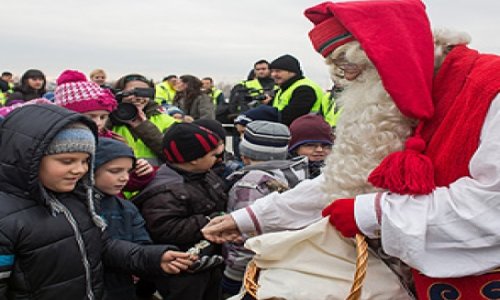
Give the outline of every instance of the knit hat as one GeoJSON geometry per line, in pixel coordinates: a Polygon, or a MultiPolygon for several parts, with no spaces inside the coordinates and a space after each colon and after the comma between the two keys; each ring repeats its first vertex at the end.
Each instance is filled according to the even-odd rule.
{"type": "Polygon", "coordinates": [[[250,122],[260,120],[274,122],[279,122],[279,117],[277,109],[271,106],[267,105],[261,105],[242,113],[235,118],[234,123],[239,124],[245,126],[250,122]]]}
{"type": "Polygon", "coordinates": [[[59,105],[73,111],[81,113],[97,110],[103,110],[111,112],[117,107],[117,103],[112,93],[107,89],[103,89],[97,84],[91,81],[88,81],[84,74],[75,70],[66,70],[61,74],[57,80],[57,86],[55,90],[55,104],[59,105]]]}
{"type": "Polygon", "coordinates": [[[332,145],[333,143],[332,129],[322,116],[317,115],[313,114],[306,114],[296,119],[290,124],[290,128],[291,138],[289,145],[289,153],[295,149],[304,144],[311,143],[320,143],[325,144],[332,145]]]}
{"type": "Polygon", "coordinates": [[[90,128],[85,125],[81,123],[74,123],[67,126],[57,133],[45,151],[44,155],[51,155],[63,153],[84,152],[93,155],[95,151],[96,143],[96,139],[90,128]]]}
{"type": "Polygon", "coordinates": [[[351,33],[347,31],[343,25],[335,18],[331,17],[316,25],[314,29],[309,32],[309,36],[315,50],[321,54],[326,57],[335,49],[340,46],[349,42],[355,40],[351,33]]]}
{"type": "Polygon", "coordinates": [[[27,105],[40,104],[53,104],[52,102],[44,98],[39,98],[28,101],[23,101],[17,102],[11,101],[11,105],[3,107],[0,108],[0,116],[6,117],[9,113],[18,108],[23,107],[27,105]]]}
{"type": "Polygon", "coordinates": [[[253,121],[247,125],[242,139],[239,145],[240,154],[257,161],[280,160],[286,159],[288,148],[288,143],[290,139],[290,131],[286,125],[279,123],[264,121],[253,121]]]}
{"type": "MultiPolygon", "coordinates": [[[[432,117],[434,110],[432,98],[432,85],[434,62],[434,47],[433,38],[424,4],[419,0],[375,0],[332,3],[326,2],[307,9],[304,15],[315,24],[309,35],[316,49],[324,56],[329,55],[336,47],[325,47],[324,42],[328,40],[341,40],[337,34],[339,22],[358,41],[370,60],[375,66],[387,91],[400,111],[407,117],[419,119],[420,123],[416,128],[413,136],[406,141],[405,150],[391,154],[370,174],[369,180],[374,186],[400,193],[413,194],[427,193],[435,189],[433,168],[429,158],[421,154],[426,146],[424,140],[419,136],[424,121],[432,117]],[[331,30],[324,29],[332,25],[331,30]]],[[[343,43],[338,42],[336,48],[343,43]]],[[[346,39],[351,39],[346,35],[346,39]]]]}
{"type": "Polygon", "coordinates": [[[216,120],[208,119],[198,119],[193,121],[193,123],[206,128],[208,129],[217,135],[221,140],[225,140],[226,136],[226,131],[220,122],[216,120]]]}
{"type": "Polygon", "coordinates": [[[127,157],[133,159],[133,165],[135,165],[136,158],[132,149],[126,144],[120,141],[115,140],[110,138],[106,138],[102,137],[99,140],[96,150],[95,156],[94,169],[96,170],[100,167],[108,162],[118,158],[127,157]]]}
{"type": "Polygon", "coordinates": [[[288,54],[279,57],[270,63],[269,68],[272,69],[284,70],[289,71],[295,73],[302,76],[302,72],[299,61],[294,57],[288,54]]]}
{"type": "Polygon", "coordinates": [[[170,127],[165,134],[163,140],[163,151],[168,161],[172,163],[183,163],[195,160],[204,156],[218,147],[220,141],[219,137],[207,128],[191,123],[177,123],[170,127]]]}
{"type": "MultiPolygon", "coordinates": [[[[326,2],[310,8],[305,11],[305,16],[315,24],[309,35],[313,45],[321,45],[323,40],[327,40],[326,33],[331,34],[330,38],[335,39],[338,26],[334,25],[330,32],[324,28],[337,23],[344,26],[361,45],[367,56],[372,61],[381,77],[384,86],[401,112],[408,117],[419,119],[427,119],[431,117],[434,111],[431,95],[434,61],[434,50],[433,37],[423,3],[419,0],[386,0],[382,1],[359,1],[334,3],[326,2]]],[[[329,52],[322,50],[325,46],[316,49],[326,57],[336,48],[328,46],[329,52]]],[[[339,39],[339,43],[334,43],[337,47],[342,44],[339,39]]]]}

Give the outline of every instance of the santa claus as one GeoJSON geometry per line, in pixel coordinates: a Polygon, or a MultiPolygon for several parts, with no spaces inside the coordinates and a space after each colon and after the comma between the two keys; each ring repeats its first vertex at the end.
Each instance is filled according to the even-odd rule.
{"type": "MultiPolygon", "coordinates": [[[[305,181],[286,193],[269,195],[247,208],[213,220],[203,231],[207,238],[216,241],[230,240],[242,233],[257,234],[288,229],[301,229],[321,219],[321,212],[342,235],[349,238],[360,232],[371,239],[372,248],[378,250],[379,257],[385,260],[411,294],[415,289],[419,299],[486,299],[498,297],[496,290],[500,285],[500,274],[495,270],[500,264],[500,235],[497,230],[500,225],[500,141],[500,57],[493,55],[483,55],[467,47],[468,35],[441,31],[432,36],[424,5],[418,0],[388,0],[333,3],[327,2],[308,9],[305,14],[316,25],[309,34],[313,45],[326,59],[333,81],[345,89],[337,100],[343,107],[343,114],[337,124],[336,141],[323,175],[313,180],[305,181]]],[[[266,240],[265,234],[256,246],[259,251],[269,246],[276,237],[266,240]]]]}

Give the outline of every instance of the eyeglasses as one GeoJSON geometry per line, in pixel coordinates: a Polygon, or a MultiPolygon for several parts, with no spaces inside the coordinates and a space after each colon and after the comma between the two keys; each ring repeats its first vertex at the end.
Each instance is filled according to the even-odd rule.
{"type": "Polygon", "coordinates": [[[332,149],[332,145],[331,144],[315,143],[306,143],[300,146],[305,148],[312,149],[322,148],[324,150],[328,150],[332,149]]]}
{"type": "Polygon", "coordinates": [[[333,65],[337,68],[337,72],[338,71],[336,75],[342,78],[348,77],[347,79],[351,78],[352,79],[357,77],[363,70],[365,66],[361,66],[357,64],[349,62],[345,57],[345,53],[341,53],[337,58],[333,59],[332,60],[333,65]]]}

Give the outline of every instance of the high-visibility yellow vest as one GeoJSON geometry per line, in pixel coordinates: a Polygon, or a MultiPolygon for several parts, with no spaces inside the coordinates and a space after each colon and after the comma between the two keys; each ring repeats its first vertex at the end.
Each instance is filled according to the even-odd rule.
{"type": "Polygon", "coordinates": [[[324,95],[322,99],[321,109],[323,116],[325,120],[331,127],[335,127],[343,109],[338,107],[332,94],[330,90],[324,94],[324,95]]]}
{"type": "Polygon", "coordinates": [[[0,105],[3,106],[5,105],[7,98],[6,94],[0,91],[0,105]]]}
{"type": "MultiPolygon", "coordinates": [[[[258,95],[263,93],[264,89],[257,78],[252,80],[242,81],[240,84],[245,88],[249,90],[249,95],[253,97],[258,96],[258,95]]],[[[279,90],[279,86],[275,85],[274,84],[273,89],[275,92],[279,90]]]]}
{"type": "Polygon", "coordinates": [[[214,106],[217,107],[217,99],[222,93],[222,91],[221,90],[214,87],[212,87],[211,92],[211,96],[214,106]]]}
{"type": "Polygon", "coordinates": [[[155,86],[155,102],[159,104],[160,105],[167,103],[168,104],[172,104],[174,98],[176,93],[175,89],[171,87],[169,83],[167,82],[163,82],[158,84],[155,86]]]}
{"type": "Polygon", "coordinates": [[[316,95],[316,100],[313,105],[310,112],[318,112],[320,109],[323,96],[323,92],[321,88],[315,83],[309,79],[303,78],[295,82],[289,87],[284,91],[280,89],[275,96],[273,106],[274,107],[281,111],[288,105],[293,93],[295,89],[301,86],[310,86],[314,91],[316,95]]]}
{"type": "MultiPolygon", "coordinates": [[[[113,126],[112,130],[123,137],[126,141],[129,146],[133,149],[136,158],[142,158],[147,160],[154,165],[159,165],[159,160],[154,152],[148,147],[144,143],[141,139],[136,139],[126,125],[116,125],[118,126],[113,126]]],[[[173,117],[162,113],[163,114],[152,115],[148,120],[154,124],[162,133],[166,131],[166,129],[173,125],[176,121],[173,117]]]]}

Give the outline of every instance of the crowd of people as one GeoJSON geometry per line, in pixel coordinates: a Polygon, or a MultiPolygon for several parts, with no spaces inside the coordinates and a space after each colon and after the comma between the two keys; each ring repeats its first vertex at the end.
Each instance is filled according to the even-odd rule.
{"type": "Polygon", "coordinates": [[[87,76],[79,70],[65,70],[58,76],[54,90],[47,90],[46,77],[41,70],[27,70],[15,86],[10,72],[4,72],[2,96],[0,140],[2,154],[0,200],[4,202],[0,224],[5,224],[0,247],[6,261],[0,282],[6,298],[32,297],[49,299],[69,288],[68,297],[96,299],[224,299],[237,294],[241,288],[244,268],[252,256],[243,247],[243,241],[222,246],[205,240],[201,230],[211,219],[253,202],[267,194],[292,188],[302,180],[318,176],[334,141],[333,128],[320,113],[319,107],[323,93],[317,85],[304,77],[298,60],[289,54],[270,62],[260,60],[254,64],[254,78],[235,84],[228,102],[209,76],[200,79],[193,75],[167,76],[158,84],[140,74],[126,74],[110,84],[104,70],[96,69],[87,76]],[[218,112],[233,124],[227,129],[216,117],[218,112]],[[232,134],[232,145],[226,147],[227,134],[232,134]],[[34,228],[28,224],[33,218],[37,224],[34,228]]]}
{"type": "Polygon", "coordinates": [[[357,299],[495,299],[500,281],[500,236],[497,232],[500,191],[500,136],[499,124],[500,58],[467,48],[471,38],[466,33],[431,29],[421,0],[326,2],[307,9],[305,15],[314,25],[309,37],[315,49],[325,58],[334,85],[327,92],[305,76],[298,59],[288,53],[270,61],[256,60],[248,77],[235,85],[226,99],[211,77],[167,75],[159,84],[140,74],[127,74],[111,83],[103,69],[94,70],[87,76],[79,70],[64,70],[57,78],[55,90],[49,90],[42,70],[28,69],[14,85],[12,72],[2,72],[0,88],[0,299],[167,299],[212,300],[229,299],[346,299],[351,281],[355,269],[353,237],[364,237],[370,250],[365,283],[357,299]],[[244,281],[250,262],[260,269],[257,292],[249,290],[244,281]]]}

